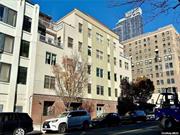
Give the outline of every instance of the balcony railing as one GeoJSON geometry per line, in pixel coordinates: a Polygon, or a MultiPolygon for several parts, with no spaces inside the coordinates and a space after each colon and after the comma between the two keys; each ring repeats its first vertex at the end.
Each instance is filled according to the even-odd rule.
{"type": "Polygon", "coordinates": [[[62,49],[63,48],[63,44],[60,42],[49,37],[47,37],[43,35],[39,34],[39,41],[49,44],[53,46],[54,46],[58,47],[62,49]]]}
{"type": "Polygon", "coordinates": [[[52,21],[48,22],[42,19],[39,19],[39,24],[43,25],[47,28],[57,31],[63,28],[63,22],[59,24],[57,24],[53,22],[52,21]]]}

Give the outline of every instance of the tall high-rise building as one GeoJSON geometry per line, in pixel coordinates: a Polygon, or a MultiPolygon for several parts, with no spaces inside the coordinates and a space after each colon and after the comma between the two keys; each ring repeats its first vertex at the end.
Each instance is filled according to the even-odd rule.
{"type": "Polygon", "coordinates": [[[113,30],[115,33],[119,35],[119,38],[120,42],[131,38],[142,34],[143,32],[143,27],[142,12],[141,8],[136,8],[131,10],[126,13],[125,12],[125,17],[121,19],[117,22],[116,26],[113,30]]]}
{"type": "Polygon", "coordinates": [[[173,92],[176,88],[176,90],[180,95],[180,42],[180,38],[179,34],[176,30],[172,25],[169,25],[162,28],[156,30],[152,32],[143,34],[139,36],[130,39],[122,42],[124,46],[124,50],[131,58],[132,56],[132,76],[134,81],[137,77],[145,76],[153,81],[155,88],[155,92],[152,97],[152,103],[155,103],[156,100],[159,92],[162,92],[167,90],[167,89],[171,92],[173,92]]]}

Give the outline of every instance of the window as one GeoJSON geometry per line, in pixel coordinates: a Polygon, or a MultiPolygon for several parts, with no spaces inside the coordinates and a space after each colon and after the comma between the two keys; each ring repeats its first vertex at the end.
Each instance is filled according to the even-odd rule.
{"type": "Polygon", "coordinates": [[[106,55],[108,56],[107,60],[109,64],[110,61],[110,55],[106,55]]]}
{"type": "Polygon", "coordinates": [[[103,69],[97,68],[96,69],[96,76],[99,77],[103,78],[103,69]]]}
{"type": "Polygon", "coordinates": [[[23,26],[23,30],[28,31],[26,32],[31,32],[31,27],[32,19],[26,16],[24,16],[23,26]]]}
{"type": "Polygon", "coordinates": [[[157,81],[157,85],[160,85],[160,81],[158,79],[157,81]]]}
{"type": "Polygon", "coordinates": [[[111,74],[110,76],[110,71],[108,71],[108,80],[110,80],[111,76],[110,78],[111,74]]]}
{"type": "Polygon", "coordinates": [[[108,87],[108,96],[111,96],[111,89],[112,88],[108,87]]]}
{"type": "Polygon", "coordinates": [[[0,21],[4,20],[3,19],[4,10],[4,6],[0,5],[0,21]]]}
{"type": "Polygon", "coordinates": [[[103,36],[101,34],[97,33],[96,34],[96,40],[101,43],[102,43],[103,39],[103,36]]]}
{"type": "Polygon", "coordinates": [[[119,67],[122,67],[122,60],[119,60],[119,67]]]}
{"type": "Polygon", "coordinates": [[[59,46],[61,46],[61,37],[60,35],[57,39],[58,45],[59,46]]]}
{"type": "Polygon", "coordinates": [[[0,61],[0,81],[5,82],[9,82],[10,78],[11,65],[6,63],[1,63],[0,61]]]}
{"type": "Polygon", "coordinates": [[[78,26],[79,30],[77,30],[81,33],[82,33],[82,29],[83,25],[80,23],[78,24],[79,28],[78,26]]]}
{"type": "Polygon", "coordinates": [[[44,83],[44,88],[50,89],[54,89],[55,87],[55,77],[50,76],[46,75],[45,74],[44,83]]]}
{"type": "Polygon", "coordinates": [[[16,22],[17,12],[9,8],[2,5],[0,5],[0,21],[4,21],[3,22],[15,27],[16,26],[16,22]]]}
{"type": "Polygon", "coordinates": [[[167,84],[170,84],[170,79],[167,79],[167,84]]]}
{"type": "Polygon", "coordinates": [[[68,38],[68,46],[69,48],[73,48],[73,38],[69,37],[68,38]]]}
{"type": "Polygon", "coordinates": [[[55,65],[56,63],[56,54],[50,53],[51,52],[46,52],[46,57],[45,62],[46,64],[55,65]]]}
{"type": "Polygon", "coordinates": [[[92,35],[92,31],[89,27],[88,29],[88,36],[90,39],[92,35]]]}
{"type": "Polygon", "coordinates": [[[116,57],[114,57],[114,65],[116,65],[116,57]]]}
{"type": "Polygon", "coordinates": [[[172,69],[170,72],[171,76],[175,75],[174,74],[174,71],[172,69]]]}
{"type": "Polygon", "coordinates": [[[171,78],[171,83],[174,84],[175,82],[174,78],[171,78]]]}
{"type": "Polygon", "coordinates": [[[118,93],[116,88],[115,90],[115,96],[116,98],[118,94],[116,93],[118,93]]]}
{"type": "Polygon", "coordinates": [[[88,56],[91,56],[91,48],[92,47],[88,46],[88,56]]]}
{"type": "Polygon", "coordinates": [[[43,112],[43,116],[46,116],[54,114],[54,109],[53,104],[54,106],[54,101],[44,101],[43,112]]]}
{"type": "Polygon", "coordinates": [[[90,74],[91,74],[91,65],[88,65],[87,73],[90,74]]]}
{"type": "Polygon", "coordinates": [[[104,86],[97,85],[96,87],[97,93],[97,95],[104,95],[104,86]]]}
{"type": "Polygon", "coordinates": [[[163,85],[164,84],[164,80],[161,80],[161,84],[163,85]]]}
{"type": "Polygon", "coordinates": [[[122,79],[122,75],[120,75],[120,82],[122,79]]]}
{"type": "Polygon", "coordinates": [[[91,91],[91,85],[92,84],[88,83],[88,92],[90,95],[91,91]]]}
{"type": "Polygon", "coordinates": [[[31,44],[27,41],[23,40],[21,40],[21,45],[20,52],[20,56],[27,57],[29,56],[29,44],[31,44]]]}
{"type": "Polygon", "coordinates": [[[82,42],[78,42],[78,51],[81,52],[82,52],[82,42]]]}
{"type": "Polygon", "coordinates": [[[129,69],[129,65],[126,61],[125,63],[125,69],[128,70],[129,69]]]}
{"type": "Polygon", "coordinates": [[[20,84],[26,84],[27,74],[27,67],[23,67],[19,66],[18,73],[17,83],[20,84]]]}
{"type": "Polygon", "coordinates": [[[102,61],[103,57],[103,52],[99,50],[96,50],[96,57],[97,59],[101,59],[102,61]]]}
{"type": "Polygon", "coordinates": [[[169,63],[169,67],[172,68],[173,68],[173,63],[169,63]]]}
{"type": "Polygon", "coordinates": [[[0,49],[4,51],[5,52],[12,53],[13,51],[14,37],[1,33],[0,34],[0,49]]]}
{"type": "Polygon", "coordinates": [[[117,75],[118,74],[114,73],[114,81],[117,81],[117,75]]]}

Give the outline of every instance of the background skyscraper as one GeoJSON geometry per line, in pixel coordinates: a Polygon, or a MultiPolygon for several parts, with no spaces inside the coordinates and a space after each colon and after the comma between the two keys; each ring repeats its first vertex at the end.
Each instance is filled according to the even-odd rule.
{"type": "Polygon", "coordinates": [[[126,40],[131,38],[142,34],[143,32],[143,25],[142,12],[141,8],[137,8],[133,9],[125,13],[125,17],[121,19],[117,22],[116,27],[112,30],[119,35],[119,40],[122,41],[126,40]]]}

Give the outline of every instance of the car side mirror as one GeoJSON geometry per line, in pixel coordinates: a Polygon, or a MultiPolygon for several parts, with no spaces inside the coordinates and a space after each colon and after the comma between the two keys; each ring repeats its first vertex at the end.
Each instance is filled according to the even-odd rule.
{"type": "Polygon", "coordinates": [[[71,118],[72,116],[73,115],[68,115],[68,118],[71,118]]]}

